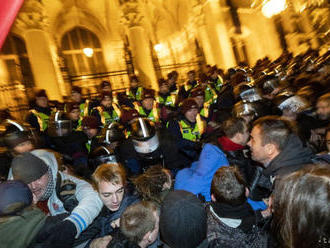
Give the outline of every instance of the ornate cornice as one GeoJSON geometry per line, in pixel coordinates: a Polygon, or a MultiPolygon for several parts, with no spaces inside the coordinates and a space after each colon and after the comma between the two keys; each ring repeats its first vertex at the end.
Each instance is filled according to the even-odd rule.
{"type": "Polygon", "coordinates": [[[122,22],[129,27],[141,26],[142,25],[142,21],[144,17],[141,11],[138,0],[120,0],[119,2],[122,9],[123,16],[122,17],[122,22]]]}
{"type": "Polygon", "coordinates": [[[15,24],[16,27],[23,30],[32,29],[44,29],[48,27],[48,21],[45,12],[43,4],[40,1],[36,0],[29,0],[25,1],[23,6],[20,11],[16,19],[15,24]]]}

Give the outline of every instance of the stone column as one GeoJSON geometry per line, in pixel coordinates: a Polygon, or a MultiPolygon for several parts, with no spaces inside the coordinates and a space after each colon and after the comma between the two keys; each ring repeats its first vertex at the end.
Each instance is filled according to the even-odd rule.
{"type": "Polygon", "coordinates": [[[38,0],[30,0],[25,2],[15,24],[19,29],[23,30],[23,35],[25,39],[26,47],[34,77],[36,87],[47,91],[48,97],[52,100],[57,100],[62,101],[63,99],[62,94],[66,91],[61,92],[60,83],[64,87],[63,77],[60,73],[60,69],[56,59],[56,51],[55,43],[51,38],[47,30],[48,25],[44,13],[44,6],[38,0]]]}
{"type": "Polygon", "coordinates": [[[138,76],[144,87],[152,88],[158,91],[158,85],[156,76],[152,60],[150,48],[149,41],[146,36],[146,33],[142,25],[143,16],[139,7],[139,0],[123,0],[120,1],[123,13],[123,17],[126,24],[128,28],[128,37],[129,41],[132,51],[134,67],[137,72],[138,76]]]}

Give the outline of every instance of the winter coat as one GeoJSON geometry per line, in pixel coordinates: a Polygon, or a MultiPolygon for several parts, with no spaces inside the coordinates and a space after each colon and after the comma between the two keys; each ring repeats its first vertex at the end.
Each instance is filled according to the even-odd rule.
{"type": "MultiPolygon", "coordinates": [[[[54,154],[45,150],[40,149],[30,152],[34,155],[38,157],[44,161],[48,165],[52,172],[54,183],[56,186],[57,176],[60,174],[62,181],[67,180],[73,182],[75,185],[76,183],[75,196],[79,204],[71,211],[70,216],[65,219],[70,221],[76,226],[77,232],[76,237],[90,225],[99,213],[103,205],[103,204],[99,197],[97,192],[94,190],[90,184],[84,181],[72,176],[68,175],[65,173],[58,171],[58,165],[54,154]]],[[[63,202],[59,199],[55,189],[48,200],[47,205],[52,216],[65,213],[69,213],[64,207],[63,202]]]]}
{"type": "Polygon", "coordinates": [[[267,165],[265,169],[258,168],[250,190],[250,195],[251,199],[256,200],[262,200],[262,198],[266,198],[271,194],[273,182],[275,178],[279,178],[285,175],[298,170],[308,164],[312,163],[313,154],[309,147],[304,146],[302,142],[299,137],[293,134],[290,134],[286,144],[280,153],[267,165]]]}
{"type": "Polygon", "coordinates": [[[217,146],[216,146],[209,143],[204,146],[198,161],[192,163],[191,167],[180,170],[177,174],[175,183],[174,188],[176,190],[185,190],[192,193],[196,195],[202,195],[206,201],[211,201],[211,196],[210,192],[212,179],[215,173],[220,167],[225,166],[230,166],[225,155],[217,146]]]}

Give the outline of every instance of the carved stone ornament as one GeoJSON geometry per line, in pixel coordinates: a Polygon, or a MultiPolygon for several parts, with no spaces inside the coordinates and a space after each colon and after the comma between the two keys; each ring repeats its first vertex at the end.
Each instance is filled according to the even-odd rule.
{"type": "Polygon", "coordinates": [[[205,18],[203,10],[203,7],[207,1],[205,0],[195,0],[191,3],[193,3],[192,7],[193,9],[193,14],[191,15],[190,16],[191,19],[190,22],[193,23],[198,26],[202,26],[205,25],[205,18]]]}
{"type": "Polygon", "coordinates": [[[122,9],[123,16],[122,17],[122,22],[129,27],[140,26],[141,26],[142,22],[142,21],[144,17],[141,12],[138,0],[120,0],[120,4],[122,9]]]}
{"type": "Polygon", "coordinates": [[[15,26],[20,29],[26,30],[27,29],[44,29],[49,26],[48,25],[47,17],[46,17],[43,4],[38,0],[26,0],[19,13],[17,17],[15,22],[15,26]]]}

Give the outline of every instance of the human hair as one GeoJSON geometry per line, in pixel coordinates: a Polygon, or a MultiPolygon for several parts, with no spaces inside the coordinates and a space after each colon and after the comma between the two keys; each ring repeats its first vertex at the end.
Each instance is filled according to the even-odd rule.
{"type": "Polygon", "coordinates": [[[232,117],[228,119],[224,121],[224,122],[222,125],[222,129],[224,133],[228,138],[232,138],[238,133],[244,133],[244,128],[247,127],[247,123],[245,122],[243,118],[240,118],[232,117]]]}
{"type": "Polygon", "coordinates": [[[305,167],[300,170],[290,174],[283,178],[276,181],[273,196],[273,215],[272,230],[280,243],[281,247],[294,248],[301,248],[318,247],[318,243],[322,247],[321,243],[324,238],[329,239],[330,229],[330,168],[326,165],[317,165],[313,164],[305,167]]]}
{"type": "Polygon", "coordinates": [[[170,175],[168,171],[160,166],[161,165],[157,165],[149,168],[144,173],[133,179],[132,180],[138,193],[139,193],[144,200],[153,201],[159,204],[161,204],[162,200],[162,196],[163,188],[164,184],[169,181],[169,175],[170,175]]]}
{"type": "Polygon", "coordinates": [[[228,204],[234,206],[240,205],[246,202],[245,189],[246,184],[241,174],[236,166],[225,166],[227,167],[222,167],[218,169],[216,173],[214,174],[211,186],[211,194],[213,195],[217,202],[222,203],[228,204]]]}
{"type": "Polygon", "coordinates": [[[125,186],[126,184],[126,173],[124,169],[120,164],[116,163],[110,163],[106,164],[103,164],[99,165],[95,171],[92,176],[93,183],[95,188],[98,189],[98,185],[103,181],[104,181],[116,184],[120,184],[120,183],[125,186]]]}
{"type": "Polygon", "coordinates": [[[253,124],[254,127],[259,127],[262,141],[262,145],[270,144],[275,144],[281,152],[286,144],[288,138],[291,133],[295,133],[295,129],[292,123],[289,121],[277,116],[267,116],[259,118],[253,124]]]}
{"type": "Polygon", "coordinates": [[[150,201],[141,201],[126,208],[126,209],[123,213],[120,218],[120,229],[123,234],[132,242],[137,244],[142,241],[145,234],[154,230],[156,225],[156,219],[154,213],[159,211],[157,205],[150,201]]]}
{"type": "Polygon", "coordinates": [[[330,102],[330,92],[329,92],[325,94],[324,94],[318,98],[318,102],[326,102],[329,106],[330,102]]]}

